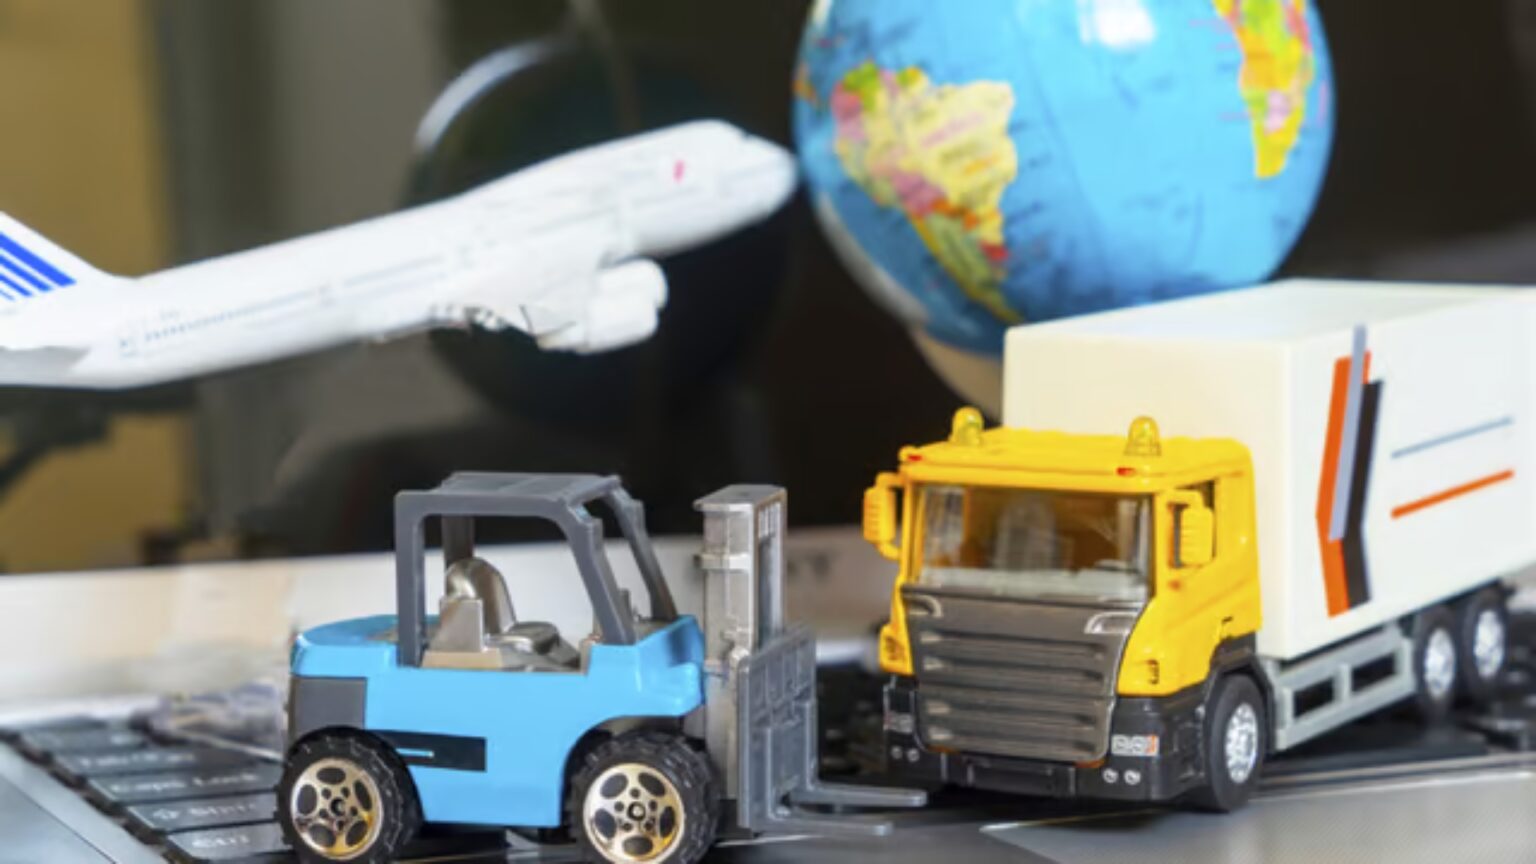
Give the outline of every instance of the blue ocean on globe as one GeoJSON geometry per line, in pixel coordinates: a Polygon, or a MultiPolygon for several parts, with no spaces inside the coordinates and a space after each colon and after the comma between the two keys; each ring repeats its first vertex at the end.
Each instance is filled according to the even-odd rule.
{"type": "Polygon", "coordinates": [[[879,301],[944,344],[996,356],[1007,326],[1256,283],[1270,276],[1290,250],[1312,211],[1327,164],[1332,134],[1331,68],[1320,19],[1305,0],[822,0],[810,12],[795,78],[795,140],[814,205],[834,247],[879,301]]]}

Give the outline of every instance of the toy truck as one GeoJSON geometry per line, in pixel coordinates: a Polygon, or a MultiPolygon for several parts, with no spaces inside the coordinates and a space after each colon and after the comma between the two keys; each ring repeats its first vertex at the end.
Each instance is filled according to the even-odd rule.
{"type": "Polygon", "coordinates": [[[1005,347],[1003,427],[986,430],[974,409],[957,413],[949,440],[901,451],[898,470],[881,474],[864,499],[864,535],[900,566],[889,619],[880,634],[880,661],[886,673],[886,756],[893,771],[929,781],[1048,795],[1186,801],[1223,812],[1241,806],[1253,792],[1264,758],[1389,704],[1412,698],[1428,718],[1442,717],[1457,698],[1488,699],[1504,666],[1507,623],[1503,577],[1536,562],[1531,429],[1536,298],[1516,290],[1296,281],[1010,330],[1005,347]]]}
{"type": "Polygon", "coordinates": [[[782,489],[758,486],[731,486],[697,502],[706,520],[699,565],[705,579],[703,623],[678,613],[645,529],[642,509],[613,476],[459,473],[434,490],[402,492],[395,501],[397,613],[324,625],[300,635],[293,650],[287,759],[278,794],[280,823],[292,847],[304,861],[394,861],[425,822],[569,830],[588,861],[692,863],[710,847],[722,817],[748,831],[886,832],[890,823],[868,814],[827,815],[804,805],[918,806],[922,792],[826,785],[817,778],[815,647],[810,630],[783,624],[782,546],[786,501],[782,489]],[[570,547],[594,616],[594,630],[572,642],[548,623],[518,619],[502,574],[475,553],[474,522],[486,517],[544,520],[556,526],[570,547]],[[614,579],[595,508],[616,522],[642,578],[649,614],[636,613],[614,579]],[[441,526],[446,588],[436,616],[426,615],[424,527],[431,520],[441,526]]]}

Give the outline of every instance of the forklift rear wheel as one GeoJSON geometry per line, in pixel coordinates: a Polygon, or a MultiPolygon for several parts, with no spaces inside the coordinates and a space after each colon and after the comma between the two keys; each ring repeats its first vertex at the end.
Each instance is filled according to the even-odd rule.
{"type": "Polygon", "coordinates": [[[589,752],[573,778],[567,808],[572,832],[588,861],[616,864],[691,864],[700,860],[713,842],[719,817],[719,800],[707,758],[680,735],[652,730],[640,730],[610,739],[589,752]]]}
{"type": "Polygon", "coordinates": [[[420,828],[422,818],[415,790],[405,765],[393,751],[362,736],[343,733],[320,733],[298,743],[290,752],[278,791],[280,822],[285,837],[301,862],[386,862],[395,861],[420,828]]]}
{"type": "Polygon", "coordinates": [[[1212,692],[1206,713],[1205,748],[1206,784],[1191,794],[1191,801],[1197,808],[1217,812],[1229,812],[1243,807],[1255,790],[1267,747],[1267,724],[1263,696],[1251,678],[1239,673],[1219,678],[1212,692]]]}

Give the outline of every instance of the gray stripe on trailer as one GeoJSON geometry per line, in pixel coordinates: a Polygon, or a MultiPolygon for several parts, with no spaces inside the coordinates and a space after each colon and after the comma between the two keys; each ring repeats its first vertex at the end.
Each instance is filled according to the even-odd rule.
{"type": "Polygon", "coordinates": [[[1392,452],[1391,457],[1395,459],[1400,458],[1447,444],[1512,425],[1514,421],[1513,416],[1505,416],[1488,422],[1442,435],[1438,437],[1403,447],[1392,452]]]}
{"type": "Polygon", "coordinates": [[[1352,333],[1352,344],[1346,392],[1346,404],[1329,530],[1329,540],[1339,540],[1344,536],[1351,482],[1353,478],[1356,455],[1359,419],[1363,385],[1362,375],[1365,349],[1366,333],[1364,326],[1356,326],[1352,333]]]}

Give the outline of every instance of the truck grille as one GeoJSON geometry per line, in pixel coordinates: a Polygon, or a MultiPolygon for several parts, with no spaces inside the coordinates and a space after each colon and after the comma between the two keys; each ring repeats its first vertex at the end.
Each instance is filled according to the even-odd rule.
{"type": "Polygon", "coordinates": [[[1106,754],[1117,670],[1129,632],[1085,633],[1093,617],[1105,612],[1138,611],[1020,601],[1007,598],[969,596],[915,585],[903,586],[917,685],[918,730],[926,745],[958,751],[1065,762],[1093,761],[1106,754]]]}

